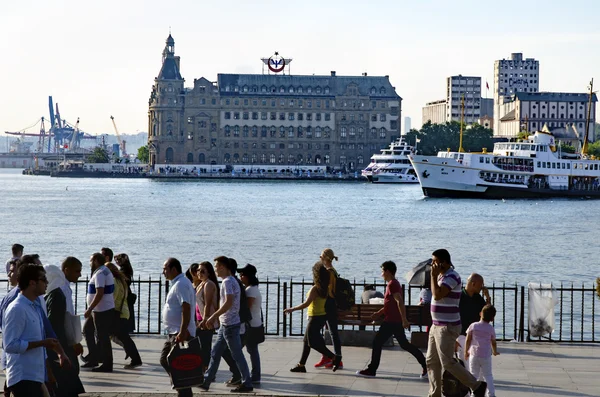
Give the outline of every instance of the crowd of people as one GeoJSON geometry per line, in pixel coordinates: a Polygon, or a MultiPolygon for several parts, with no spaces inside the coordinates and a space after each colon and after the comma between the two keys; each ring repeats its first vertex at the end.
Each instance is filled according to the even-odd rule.
{"type": "MultiPolygon", "coordinates": [[[[113,372],[112,342],[120,344],[131,361],[124,369],[132,369],[142,365],[142,359],[130,334],[134,329],[134,305],[136,297],[132,291],[133,269],[126,253],[113,256],[112,250],[104,248],[90,257],[91,277],[88,286],[83,328],[75,312],[70,284],[81,278],[82,262],[73,257],[66,258],[60,266],[42,265],[38,255],[23,255],[23,246],[16,243],[6,269],[12,288],[0,303],[0,328],[2,332],[2,366],[6,373],[5,394],[16,397],[75,396],[85,392],[79,376],[79,359],[94,372],[113,372]],[[88,354],[84,357],[81,339],[85,338],[88,354]]],[[[495,311],[481,275],[471,273],[464,288],[447,249],[433,251],[431,269],[421,293],[420,304],[430,306],[432,324],[428,331],[428,344],[426,356],[406,339],[405,330],[410,327],[403,298],[402,286],[396,277],[397,267],[391,260],[381,264],[381,277],[387,284],[383,295],[373,286],[366,286],[361,301],[366,304],[373,298],[383,298],[383,307],[372,315],[372,320],[382,320],[372,342],[371,360],[366,368],[356,372],[357,377],[376,378],[384,343],[393,335],[401,348],[413,355],[422,367],[421,377],[429,380],[429,397],[442,397],[442,371],[446,371],[471,390],[476,397],[495,396],[491,357],[498,354],[493,325],[495,311]],[[465,367],[454,358],[458,353],[464,361],[465,367]]],[[[232,376],[226,383],[236,393],[252,392],[261,382],[261,367],[259,345],[265,340],[261,296],[256,266],[249,264],[239,269],[235,259],[219,255],[211,262],[192,263],[185,271],[177,258],[167,258],[161,272],[171,284],[162,310],[162,319],[167,335],[160,357],[160,363],[168,374],[174,374],[168,357],[176,345],[198,337],[200,369],[203,381],[197,385],[202,391],[209,391],[223,358],[228,365],[232,376]],[[244,346],[250,358],[250,366],[243,352],[244,346]]],[[[300,360],[290,371],[305,373],[311,349],[322,355],[315,367],[331,368],[333,372],[343,369],[342,346],[338,329],[338,284],[343,283],[332,263],[338,259],[330,248],[322,251],[319,260],[312,266],[313,284],[302,304],[284,309],[284,314],[307,309],[308,316],[300,360]],[[323,337],[323,328],[328,328],[332,342],[332,351],[328,348],[323,337]]],[[[178,396],[189,397],[193,395],[191,388],[177,388],[178,396]]]]}

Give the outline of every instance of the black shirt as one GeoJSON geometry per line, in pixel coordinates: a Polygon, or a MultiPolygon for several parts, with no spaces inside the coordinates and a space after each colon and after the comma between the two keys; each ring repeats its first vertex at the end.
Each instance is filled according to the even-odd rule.
{"type": "Polygon", "coordinates": [[[464,287],[462,291],[459,304],[461,323],[462,327],[461,334],[465,335],[468,328],[471,324],[480,321],[480,313],[482,309],[486,304],[485,300],[479,293],[474,293],[473,296],[469,296],[464,287]]]}

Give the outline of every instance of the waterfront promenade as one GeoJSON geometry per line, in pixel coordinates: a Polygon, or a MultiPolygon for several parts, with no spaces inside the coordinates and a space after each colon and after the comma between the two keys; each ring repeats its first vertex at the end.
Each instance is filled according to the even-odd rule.
{"type": "MultiPolygon", "coordinates": [[[[262,366],[262,384],[255,389],[255,394],[269,396],[417,396],[427,396],[428,381],[419,378],[420,366],[410,354],[400,350],[398,346],[384,349],[380,370],[374,379],[357,378],[354,373],[368,364],[371,349],[363,347],[344,347],[344,369],[334,373],[329,370],[312,368],[312,364],[319,360],[319,355],[312,352],[306,374],[288,372],[300,357],[302,345],[300,338],[269,338],[260,347],[262,366]]],[[[600,345],[498,342],[500,355],[493,358],[493,369],[498,396],[509,397],[574,396],[598,396],[600,388],[600,345]]],[[[159,336],[135,336],[135,340],[145,364],[134,370],[123,370],[124,354],[120,348],[114,350],[115,370],[112,374],[93,374],[88,370],[81,370],[81,378],[88,392],[86,396],[110,397],[175,396],[175,392],[171,389],[168,377],[159,364],[159,354],[164,339],[159,336]]],[[[232,395],[223,382],[230,378],[226,364],[223,362],[209,393],[202,393],[199,388],[194,389],[194,395],[232,395]]]]}

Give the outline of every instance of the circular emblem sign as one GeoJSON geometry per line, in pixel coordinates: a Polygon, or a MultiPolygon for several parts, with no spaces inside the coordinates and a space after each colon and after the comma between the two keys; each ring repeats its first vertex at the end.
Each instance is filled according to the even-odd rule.
{"type": "Polygon", "coordinates": [[[268,59],[268,67],[271,72],[278,73],[283,71],[285,67],[286,63],[284,58],[280,57],[278,53],[274,53],[276,54],[272,56],[268,59]]]}

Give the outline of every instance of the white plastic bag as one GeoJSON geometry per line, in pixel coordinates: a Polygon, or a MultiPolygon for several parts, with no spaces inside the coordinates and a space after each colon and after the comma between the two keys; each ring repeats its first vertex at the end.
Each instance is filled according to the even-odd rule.
{"type": "Polygon", "coordinates": [[[369,304],[384,304],[384,298],[370,298],[369,300],[369,304]]]}
{"type": "Polygon", "coordinates": [[[529,329],[531,337],[539,337],[551,334],[555,328],[555,324],[554,307],[557,303],[556,295],[550,284],[528,283],[528,311],[529,329]]]}

